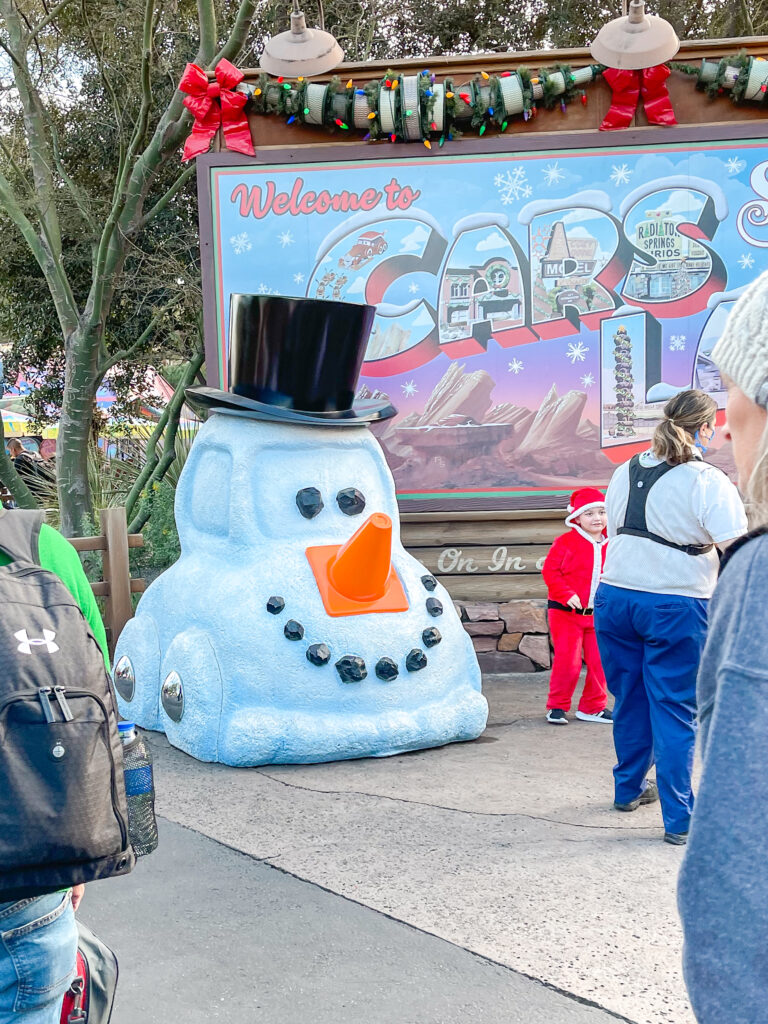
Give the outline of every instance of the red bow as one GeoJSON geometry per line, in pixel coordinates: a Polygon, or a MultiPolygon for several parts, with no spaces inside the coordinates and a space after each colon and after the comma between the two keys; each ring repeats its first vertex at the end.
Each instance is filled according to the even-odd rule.
{"type": "Polygon", "coordinates": [[[671,73],[667,65],[661,64],[654,67],[638,71],[607,68],[603,71],[603,77],[611,87],[613,94],[611,106],[604,120],[600,126],[600,130],[609,130],[628,127],[634,115],[638,101],[641,96],[648,121],[653,124],[672,125],[677,124],[665,82],[671,73]]]}
{"type": "Polygon", "coordinates": [[[247,119],[243,111],[248,99],[246,94],[234,91],[245,75],[226,59],[221,59],[215,70],[215,82],[209,83],[207,73],[194,63],[187,64],[179,86],[180,91],[188,94],[183,102],[195,118],[190,136],[186,140],[182,160],[186,161],[207,151],[217,130],[222,127],[227,149],[254,156],[254,151],[247,119]]]}

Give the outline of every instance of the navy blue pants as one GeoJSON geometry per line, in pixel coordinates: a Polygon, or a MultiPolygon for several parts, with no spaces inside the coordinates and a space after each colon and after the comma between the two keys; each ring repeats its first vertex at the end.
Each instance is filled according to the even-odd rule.
{"type": "Polygon", "coordinates": [[[694,802],[691,781],[695,742],[696,674],[706,635],[708,600],[649,593],[600,584],[595,599],[595,629],[608,687],[614,697],[613,736],[618,761],[614,769],[616,803],[629,803],[644,791],[646,774],[654,761],[665,831],[677,833],[688,832],[694,802]]]}

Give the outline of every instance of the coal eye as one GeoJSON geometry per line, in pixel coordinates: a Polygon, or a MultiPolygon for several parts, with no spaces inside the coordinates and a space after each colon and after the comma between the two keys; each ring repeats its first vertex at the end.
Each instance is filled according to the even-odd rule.
{"type": "Polygon", "coordinates": [[[320,491],[314,487],[307,487],[299,490],[296,495],[296,504],[302,516],[307,519],[311,519],[318,515],[324,506],[320,491]]]}
{"type": "Polygon", "coordinates": [[[363,494],[355,488],[346,488],[337,493],[336,499],[340,509],[345,515],[352,516],[362,514],[366,503],[363,494]]]}

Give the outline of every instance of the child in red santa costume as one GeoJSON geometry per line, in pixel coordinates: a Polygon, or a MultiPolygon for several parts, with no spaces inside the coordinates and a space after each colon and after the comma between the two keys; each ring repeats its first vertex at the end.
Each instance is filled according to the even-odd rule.
{"type": "Polygon", "coordinates": [[[605,533],[607,520],[604,495],[596,488],[584,487],[573,492],[565,521],[571,530],[555,540],[544,562],[542,573],[548,589],[548,616],[554,652],[546,719],[550,724],[565,725],[583,662],[587,665],[586,683],[575,715],[579,720],[611,724],[612,716],[607,707],[607,688],[594,629],[593,602],[605,559],[607,540],[605,533]]]}

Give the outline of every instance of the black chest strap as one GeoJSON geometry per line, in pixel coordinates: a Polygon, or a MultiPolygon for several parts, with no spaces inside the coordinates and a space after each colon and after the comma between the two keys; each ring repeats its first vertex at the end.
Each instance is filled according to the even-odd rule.
{"type": "Polygon", "coordinates": [[[649,493],[654,484],[671,470],[677,468],[664,461],[655,467],[643,467],[638,454],[630,460],[629,471],[629,490],[627,507],[623,526],[618,529],[616,533],[646,538],[654,542],[683,552],[692,556],[704,555],[715,548],[713,544],[704,545],[694,544],[678,544],[648,530],[646,516],[646,507],[649,493]]]}

